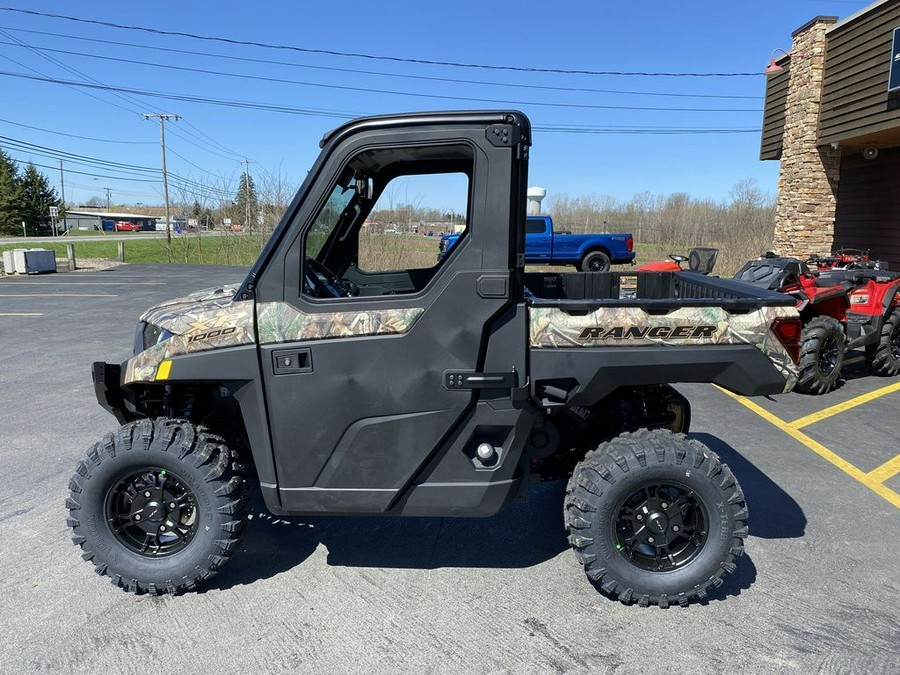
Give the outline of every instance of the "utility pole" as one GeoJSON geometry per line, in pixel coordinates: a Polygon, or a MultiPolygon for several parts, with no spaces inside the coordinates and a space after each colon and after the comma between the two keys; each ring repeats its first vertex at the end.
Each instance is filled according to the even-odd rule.
{"type": "Polygon", "coordinates": [[[245,201],[246,221],[248,228],[248,232],[252,235],[252,224],[250,221],[250,188],[249,165],[249,161],[246,157],[244,161],[245,165],[245,201]]]}
{"type": "Polygon", "coordinates": [[[65,208],[65,201],[64,180],[63,165],[63,161],[64,160],[60,159],[60,174],[61,196],[61,200],[63,208],[65,208]]]}
{"type": "Polygon", "coordinates": [[[171,234],[170,215],[167,180],[165,140],[165,121],[170,119],[179,120],[181,116],[174,114],[152,113],[154,114],[142,114],[144,119],[158,118],[160,122],[160,135],[162,162],[163,186],[165,209],[165,222],[167,243],[171,243],[171,234]]]}
{"type": "Polygon", "coordinates": [[[107,187],[102,188],[105,190],[107,198],[107,211],[109,212],[111,208],[111,188],[107,187]]]}

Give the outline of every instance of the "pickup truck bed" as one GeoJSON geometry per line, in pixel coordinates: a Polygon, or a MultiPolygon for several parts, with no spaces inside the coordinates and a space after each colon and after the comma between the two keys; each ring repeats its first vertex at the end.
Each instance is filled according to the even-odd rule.
{"type": "MultiPolygon", "coordinates": [[[[648,384],[652,382],[713,382],[743,395],[774,394],[789,390],[796,380],[796,366],[789,350],[798,346],[775,333],[780,320],[797,318],[791,299],[730,280],[684,272],[614,272],[606,273],[527,273],[532,381],[536,383],[567,373],[576,386],[554,388],[568,391],[565,402],[587,406],[620,386],[648,384]],[[715,349],[697,349],[702,345],[716,345],[715,349]]],[[[550,399],[538,391],[537,396],[547,403],[550,399]]]]}

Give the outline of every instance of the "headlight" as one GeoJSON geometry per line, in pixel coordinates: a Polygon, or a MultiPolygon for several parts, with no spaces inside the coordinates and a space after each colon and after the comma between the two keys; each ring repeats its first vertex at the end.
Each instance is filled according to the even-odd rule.
{"type": "Polygon", "coordinates": [[[157,325],[144,322],[140,322],[137,327],[134,344],[134,354],[136,355],[151,347],[172,337],[173,333],[157,325]]]}

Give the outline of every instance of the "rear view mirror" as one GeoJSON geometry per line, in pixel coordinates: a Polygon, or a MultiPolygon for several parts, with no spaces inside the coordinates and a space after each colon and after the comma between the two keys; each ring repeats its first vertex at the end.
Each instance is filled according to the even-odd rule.
{"type": "Polygon", "coordinates": [[[372,195],[372,182],[370,178],[364,177],[356,177],[356,190],[357,194],[360,199],[369,199],[372,195]]]}

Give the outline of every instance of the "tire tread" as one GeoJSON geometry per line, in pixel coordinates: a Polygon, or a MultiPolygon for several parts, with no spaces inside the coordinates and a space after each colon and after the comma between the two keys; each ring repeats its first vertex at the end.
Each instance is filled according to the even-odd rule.
{"type": "Polygon", "coordinates": [[[81,548],[83,559],[92,563],[97,574],[109,577],[113,584],[128,592],[154,595],[177,594],[192,590],[213,576],[231,558],[239,544],[239,535],[246,521],[247,501],[244,495],[244,480],[233,473],[231,452],[223,439],[202,426],[195,426],[186,420],[162,418],[155,420],[144,419],[124,425],[114,434],[108,434],[87,452],[88,462],[80,461],[69,483],[70,494],[66,500],[66,507],[69,513],[67,524],[73,530],[72,541],[81,548]],[[207,482],[220,483],[213,492],[217,501],[216,512],[229,518],[220,523],[221,537],[215,540],[203,565],[196,566],[191,574],[178,579],[171,579],[162,584],[131,578],[110,570],[107,563],[93,550],[91,541],[77,516],[81,509],[84,489],[91,476],[90,463],[97,467],[120,456],[149,450],[156,440],[161,440],[162,449],[197,467],[209,466],[204,478],[207,482]]]}

